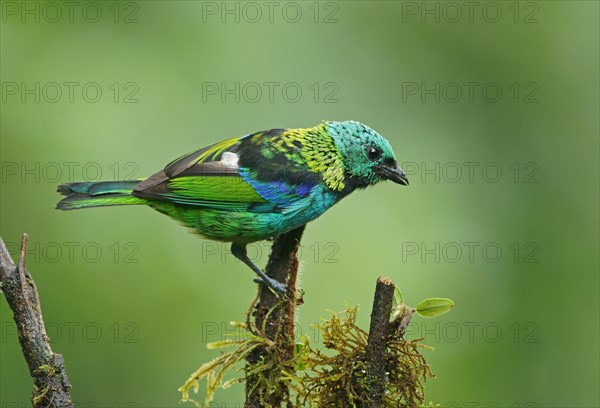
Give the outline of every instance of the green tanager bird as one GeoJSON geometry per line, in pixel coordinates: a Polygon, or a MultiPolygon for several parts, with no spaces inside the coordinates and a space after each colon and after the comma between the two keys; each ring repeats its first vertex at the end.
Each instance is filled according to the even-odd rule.
{"type": "Polygon", "coordinates": [[[285,293],[285,285],[270,278],[248,258],[246,248],[248,243],[272,238],[295,229],[315,219],[353,191],[387,180],[403,185],[408,185],[408,179],[398,164],[389,142],[374,130],[356,121],[330,121],[309,128],[289,129],[272,129],[221,141],[186,155],[168,164],[164,169],[145,179],[137,180],[68,183],[58,187],[58,192],[67,196],[58,203],[57,208],[63,210],[119,205],[147,205],[160,212],[167,215],[208,239],[231,242],[231,253],[246,264],[260,277],[259,281],[280,294],[285,293]]]}

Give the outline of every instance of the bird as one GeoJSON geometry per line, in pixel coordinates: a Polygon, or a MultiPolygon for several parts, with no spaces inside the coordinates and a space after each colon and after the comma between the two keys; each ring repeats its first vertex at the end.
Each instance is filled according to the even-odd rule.
{"type": "Polygon", "coordinates": [[[178,221],[193,232],[211,240],[231,243],[231,253],[258,275],[257,282],[264,284],[279,295],[285,295],[286,285],[269,277],[248,257],[246,246],[254,242],[271,239],[300,227],[317,218],[349,194],[386,180],[402,185],[409,185],[408,178],[399,165],[389,141],[371,128],[357,121],[342,121],[324,121],[312,127],[265,130],[220,141],[185,155],[171,162],[163,169],[145,179],[116,181],[74,182],[60,185],[57,191],[66,197],[57,203],[57,209],[65,210],[122,205],[146,205],[178,221]]]}

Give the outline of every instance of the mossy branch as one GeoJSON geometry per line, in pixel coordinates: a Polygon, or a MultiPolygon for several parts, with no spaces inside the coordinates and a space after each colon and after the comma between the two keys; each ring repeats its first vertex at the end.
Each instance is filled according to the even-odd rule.
{"type": "Polygon", "coordinates": [[[62,356],[53,352],[50,346],[43,319],[37,289],[32,277],[28,272],[25,266],[28,237],[25,233],[22,238],[19,263],[15,265],[4,243],[0,237],[0,286],[12,311],[18,331],[18,336],[23,354],[27,362],[34,385],[32,396],[32,403],[33,407],[68,408],[73,406],[69,392],[71,386],[68,380],[62,356]]]}
{"type": "Polygon", "coordinates": [[[275,238],[265,272],[269,277],[286,284],[287,292],[285,297],[280,298],[264,285],[260,286],[258,302],[250,312],[254,317],[254,323],[248,325],[250,330],[256,335],[261,335],[275,343],[273,347],[257,347],[248,354],[246,372],[246,408],[273,407],[279,407],[284,402],[289,403],[290,392],[289,387],[289,382],[284,380],[282,374],[286,371],[295,371],[294,351],[295,337],[295,311],[297,306],[302,300],[298,298],[297,283],[298,263],[297,254],[304,228],[303,226],[275,238]],[[273,367],[267,371],[265,367],[273,367]]]}
{"type": "MultiPolygon", "coordinates": [[[[302,363],[306,367],[305,374],[299,378],[298,393],[298,406],[342,408],[350,407],[355,408],[377,407],[386,408],[408,407],[412,408],[424,406],[425,401],[423,381],[433,376],[420,348],[429,348],[420,342],[424,339],[408,340],[404,338],[404,330],[416,310],[404,304],[399,291],[389,279],[378,278],[371,317],[370,332],[366,332],[356,325],[357,307],[350,308],[342,313],[336,314],[317,326],[322,335],[324,347],[330,352],[312,349],[307,343],[304,350],[305,359],[302,363]]],[[[441,310],[437,309],[431,312],[439,314],[441,310]]]]}

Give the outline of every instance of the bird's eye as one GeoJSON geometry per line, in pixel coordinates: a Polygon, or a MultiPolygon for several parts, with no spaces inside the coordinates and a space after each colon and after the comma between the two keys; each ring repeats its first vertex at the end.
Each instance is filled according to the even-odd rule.
{"type": "Polygon", "coordinates": [[[382,150],[380,148],[373,146],[368,146],[366,152],[368,157],[371,161],[375,161],[381,158],[382,154],[382,150]]]}

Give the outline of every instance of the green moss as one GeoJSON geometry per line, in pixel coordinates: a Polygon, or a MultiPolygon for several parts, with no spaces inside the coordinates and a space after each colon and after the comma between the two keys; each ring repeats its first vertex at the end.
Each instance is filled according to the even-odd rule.
{"type": "MultiPolygon", "coordinates": [[[[293,356],[290,360],[290,351],[280,348],[290,344],[289,339],[274,341],[269,340],[264,333],[264,328],[258,329],[250,323],[231,323],[243,333],[241,340],[227,340],[209,344],[208,348],[220,349],[235,347],[197,369],[180,389],[183,401],[194,402],[199,408],[203,405],[189,397],[191,389],[198,393],[200,380],[207,378],[207,392],[204,403],[212,401],[215,391],[252,377],[254,382],[247,386],[247,395],[251,392],[260,396],[262,405],[269,406],[265,398],[274,394],[282,396],[286,407],[296,407],[361,408],[370,406],[372,394],[365,356],[368,338],[368,333],[356,325],[358,307],[351,307],[340,313],[333,313],[329,318],[316,326],[323,340],[323,347],[313,347],[307,336],[296,339],[293,356]],[[246,360],[250,353],[259,347],[263,348],[260,359],[251,366],[246,360]],[[245,378],[239,377],[224,381],[225,374],[234,368],[238,371],[245,370],[245,378]]],[[[422,343],[422,339],[406,340],[404,334],[405,329],[416,310],[404,304],[402,300],[395,304],[390,314],[390,332],[386,339],[386,356],[385,369],[387,374],[383,407],[436,407],[425,402],[424,384],[427,378],[434,377],[421,350],[431,348],[422,343]]]]}
{"type": "Polygon", "coordinates": [[[236,383],[245,381],[243,377],[237,377],[226,381],[224,380],[225,374],[243,362],[249,353],[259,346],[269,347],[274,344],[265,337],[256,336],[246,329],[244,324],[236,322],[230,322],[233,326],[240,330],[243,334],[242,338],[238,340],[225,340],[208,344],[206,348],[213,349],[222,349],[231,347],[235,347],[233,350],[222,353],[220,356],[201,366],[194,372],[178,390],[182,393],[182,402],[192,402],[198,407],[202,407],[202,404],[190,397],[190,389],[197,393],[199,392],[200,379],[206,378],[207,384],[207,392],[204,401],[206,406],[213,400],[215,392],[219,388],[223,389],[227,388],[236,383]]]}
{"type": "MultiPolygon", "coordinates": [[[[301,379],[302,387],[298,397],[299,406],[324,407],[362,407],[369,406],[371,392],[367,375],[365,356],[368,334],[356,325],[358,307],[352,307],[341,313],[333,314],[331,318],[316,326],[322,333],[325,350],[311,350],[306,365],[310,368],[301,379]]],[[[401,406],[414,407],[421,405],[424,401],[424,381],[432,375],[430,368],[420,350],[423,346],[419,340],[406,340],[396,332],[389,336],[387,344],[388,357],[386,363],[387,381],[383,407],[397,407],[401,406]]]]}

